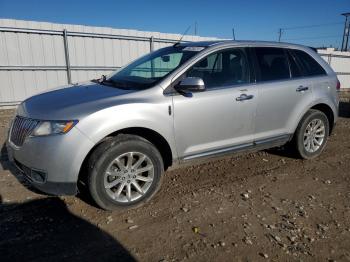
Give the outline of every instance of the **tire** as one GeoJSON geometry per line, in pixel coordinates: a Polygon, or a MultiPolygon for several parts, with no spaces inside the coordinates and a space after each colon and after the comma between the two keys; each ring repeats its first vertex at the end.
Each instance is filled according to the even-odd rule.
{"type": "Polygon", "coordinates": [[[321,154],[324,149],[328,139],[329,133],[329,122],[327,116],[322,112],[318,110],[310,109],[304,116],[301,120],[297,128],[293,139],[292,144],[301,158],[306,159],[311,159],[315,158],[321,154]],[[316,139],[317,143],[313,140],[316,139]]]}
{"type": "Polygon", "coordinates": [[[91,196],[99,207],[106,210],[113,210],[133,208],[143,205],[153,197],[159,189],[161,184],[164,171],[164,167],[162,158],[159,152],[153,144],[139,136],[133,135],[120,134],[103,142],[97,147],[89,158],[88,167],[88,185],[91,196]],[[134,184],[138,183],[138,188],[134,184]]]}

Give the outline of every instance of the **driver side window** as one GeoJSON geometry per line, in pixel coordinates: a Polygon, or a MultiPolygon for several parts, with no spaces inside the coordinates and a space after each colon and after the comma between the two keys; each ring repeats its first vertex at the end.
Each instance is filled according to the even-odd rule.
{"type": "Polygon", "coordinates": [[[243,49],[236,48],[238,49],[231,49],[217,52],[209,55],[205,58],[198,62],[187,72],[186,77],[197,77],[202,78],[204,82],[207,89],[216,88],[227,86],[232,86],[251,82],[250,81],[250,73],[248,61],[247,57],[243,49]]]}

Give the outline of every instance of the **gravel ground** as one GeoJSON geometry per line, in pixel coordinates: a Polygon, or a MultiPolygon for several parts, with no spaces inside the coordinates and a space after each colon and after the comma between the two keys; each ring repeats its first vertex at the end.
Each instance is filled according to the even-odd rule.
{"type": "MultiPolygon", "coordinates": [[[[5,149],[2,150],[0,176],[0,261],[135,261],[340,261],[350,261],[350,141],[349,137],[350,125],[350,105],[349,98],[345,98],[341,104],[341,117],[323,154],[315,160],[305,161],[293,157],[286,150],[276,149],[221,158],[204,164],[190,166],[166,172],[162,189],[152,201],[143,207],[129,211],[115,212],[102,211],[95,207],[86,193],[82,193],[76,197],[52,197],[34,192],[18,174],[12,174],[8,169],[5,149]]],[[[4,142],[9,118],[14,111],[0,111],[0,143],[4,142]]]]}

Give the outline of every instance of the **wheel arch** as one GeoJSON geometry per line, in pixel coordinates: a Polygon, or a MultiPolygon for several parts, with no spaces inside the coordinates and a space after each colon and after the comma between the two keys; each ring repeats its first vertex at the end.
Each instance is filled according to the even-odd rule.
{"type": "Polygon", "coordinates": [[[100,144],[107,140],[120,134],[124,134],[135,135],[139,136],[147,140],[153,144],[159,151],[162,157],[165,171],[166,169],[173,165],[173,153],[171,147],[167,141],[162,135],[155,131],[151,129],[143,127],[131,127],[127,128],[121,129],[110,134],[106,136],[94,145],[85,157],[79,171],[78,177],[78,181],[84,181],[86,177],[87,165],[89,159],[92,153],[100,144]]]}
{"type": "Polygon", "coordinates": [[[334,113],[331,107],[328,105],[324,103],[320,103],[311,107],[310,109],[313,109],[318,110],[324,113],[327,117],[329,124],[329,136],[332,132],[334,127],[335,121],[334,123],[335,119],[334,113]]]}
{"type": "Polygon", "coordinates": [[[324,101],[319,101],[317,102],[312,104],[307,107],[302,112],[298,114],[298,116],[295,126],[294,124],[291,130],[291,134],[295,134],[295,132],[301,121],[306,113],[311,109],[319,110],[325,114],[329,122],[329,133],[330,135],[334,128],[337,115],[336,114],[336,109],[334,108],[324,101]]]}

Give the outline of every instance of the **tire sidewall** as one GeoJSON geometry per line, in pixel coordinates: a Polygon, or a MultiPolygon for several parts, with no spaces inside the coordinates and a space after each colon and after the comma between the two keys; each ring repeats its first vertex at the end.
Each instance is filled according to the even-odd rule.
{"type": "Polygon", "coordinates": [[[164,170],[163,163],[161,156],[157,149],[152,144],[146,140],[140,139],[127,139],[124,141],[113,140],[105,143],[109,143],[108,148],[103,148],[101,153],[96,158],[94,165],[89,173],[89,187],[91,195],[97,204],[104,209],[109,210],[132,208],[144,204],[151,199],[153,195],[157,192],[160,186],[164,170]],[[148,156],[152,162],[154,169],[154,176],[152,185],[144,195],[132,203],[121,203],[112,200],[105,190],[104,185],[104,176],[107,169],[113,160],[126,152],[139,152],[148,156]]]}
{"type": "Polygon", "coordinates": [[[329,122],[327,116],[323,113],[317,110],[310,110],[305,116],[302,121],[301,124],[298,129],[297,136],[297,147],[298,151],[303,158],[306,159],[311,159],[316,157],[320,155],[324,149],[326,145],[328,139],[329,133],[329,122]],[[312,153],[307,151],[306,150],[304,146],[304,134],[307,127],[310,122],[315,119],[319,119],[324,123],[325,127],[325,136],[322,144],[318,150],[312,153]]]}

